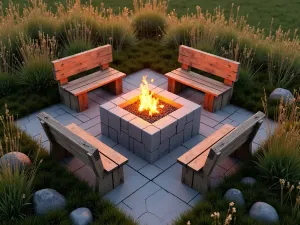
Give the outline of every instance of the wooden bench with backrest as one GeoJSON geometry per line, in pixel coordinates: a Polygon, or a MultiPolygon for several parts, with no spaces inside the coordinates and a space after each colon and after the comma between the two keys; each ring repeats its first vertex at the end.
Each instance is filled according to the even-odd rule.
{"type": "Polygon", "coordinates": [[[178,158],[177,160],[182,166],[182,182],[192,188],[200,192],[205,193],[210,186],[210,180],[209,178],[216,165],[220,164],[220,162],[230,155],[232,155],[242,160],[247,160],[251,158],[252,154],[252,142],[259,128],[263,121],[265,114],[261,112],[258,112],[236,128],[228,124],[226,124],[194,147],[178,158]]]}
{"type": "Polygon", "coordinates": [[[76,157],[92,169],[96,176],[95,189],[103,195],[115,188],[120,184],[124,182],[124,178],[123,165],[127,163],[128,159],[83,130],[75,124],[71,124],[65,127],[56,120],[46,113],[42,111],[38,116],[42,126],[50,142],[50,153],[56,160],[61,160],[65,157],[66,153],[70,153],[76,157]]]}
{"type": "Polygon", "coordinates": [[[222,108],[226,105],[229,104],[232,96],[234,82],[238,80],[240,64],[237,62],[198,50],[182,45],[179,47],[179,56],[178,60],[182,65],[182,67],[165,74],[168,78],[168,91],[172,92],[176,94],[182,91],[184,87],[188,86],[201,91],[205,93],[204,105],[203,108],[211,112],[214,112],[222,108]],[[191,67],[211,74],[219,77],[224,78],[224,83],[190,71],[191,67]]]}
{"type": "Polygon", "coordinates": [[[56,60],[52,62],[55,80],[59,81],[59,91],[62,103],[66,105],[70,108],[78,112],[85,111],[88,107],[88,97],[87,93],[90,91],[105,85],[107,89],[117,95],[122,93],[122,78],[126,76],[124,73],[109,67],[109,63],[113,61],[112,56],[112,45],[104,45],[87,51],[63,58],[56,60]],[[98,66],[101,70],[69,82],[67,78],[95,68],[98,66]]]}

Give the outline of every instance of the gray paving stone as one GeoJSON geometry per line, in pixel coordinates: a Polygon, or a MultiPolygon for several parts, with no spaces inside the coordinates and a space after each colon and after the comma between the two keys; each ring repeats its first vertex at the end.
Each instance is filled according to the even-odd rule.
{"type": "Polygon", "coordinates": [[[96,124],[96,125],[87,129],[86,131],[90,134],[96,137],[97,136],[101,134],[101,129],[100,124],[96,124]]]}
{"type": "Polygon", "coordinates": [[[204,198],[203,194],[199,194],[201,193],[197,194],[198,195],[195,197],[188,203],[191,207],[195,207],[198,202],[199,204],[199,202],[204,200],[204,198]]]}
{"type": "Polygon", "coordinates": [[[67,113],[67,112],[60,108],[55,111],[58,115],[62,115],[66,113],[67,113]]]}
{"type": "Polygon", "coordinates": [[[43,129],[42,129],[40,133],[33,137],[39,144],[41,142],[42,143],[48,140],[48,138],[46,134],[43,129]]]}
{"type": "Polygon", "coordinates": [[[152,164],[149,164],[147,165],[141,169],[140,168],[139,172],[150,180],[151,180],[157,176],[162,172],[162,170],[156,166],[152,164]]]}
{"type": "Polygon", "coordinates": [[[80,127],[85,130],[86,130],[100,123],[100,117],[95,117],[95,118],[88,120],[88,121],[81,124],[78,126],[80,127]]]}
{"type": "Polygon", "coordinates": [[[235,112],[235,113],[229,116],[229,119],[233,120],[239,123],[240,124],[244,122],[252,116],[248,115],[244,115],[237,112],[235,112]]]}
{"type": "Polygon", "coordinates": [[[20,125],[27,124],[30,122],[29,117],[25,117],[18,119],[14,122],[17,124],[22,124],[20,125]]]}
{"type": "Polygon", "coordinates": [[[183,146],[187,148],[187,149],[191,149],[192,148],[198,144],[206,138],[207,137],[205,137],[201,135],[197,135],[193,137],[187,141],[183,143],[183,146]]]}
{"type": "Polygon", "coordinates": [[[166,192],[165,190],[161,189],[154,194],[149,197],[146,201],[148,212],[152,213],[163,221],[157,224],[163,224],[165,225],[170,224],[181,214],[190,209],[191,207],[182,201],[171,194],[166,192]],[[161,204],[156,204],[159,202],[161,204]],[[174,206],[172,207],[169,206],[174,206]]]}
{"type": "Polygon", "coordinates": [[[132,83],[126,82],[128,81],[123,79],[123,90],[125,88],[129,90],[130,91],[131,91],[137,88],[136,86],[131,84],[132,83]]]}
{"type": "Polygon", "coordinates": [[[225,177],[225,172],[226,174],[227,170],[217,165],[218,166],[215,166],[210,176],[211,178],[216,179],[225,177]]]}
{"type": "Polygon", "coordinates": [[[195,93],[196,91],[195,89],[188,87],[186,87],[183,91],[178,94],[180,96],[187,99],[195,93]]]}
{"type": "Polygon", "coordinates": [[[143,214],[147,212],[146,203],[146,199],[150,196],[154,194],[156,192],[161,189],[159,186],[150,181],[151,182],[149,182],[134,193],[124,200],[123,201],[124,204],[132,210],[132,212],[130,212],[134,219],[138,218],[139,217],[143,214]]]}
{"type": "Polygon", "coordinates": [[[204,109],[202,109],[202,115],[206,116],[216,121],[221,122],[230,116],[230,114],[226,112],[220,110],[214,113],[209,112],[204,109]]]}
{"type": "Polygon", "coordinates": [[[55,118],[55,119],[61,123],[62,125],[66,126],[72,123],[77,124],[75,125],[80,125],[82,122],[75,117],[69,114],[64,114],[62,115],[55,118]]]}
{"type": "Polygon", "coordinates": [[[235,127],[239,126],[240,123],[237,122],[229,118],[225,119],[223,122],[222,120],[222,124],[229,124],[235,127]]]}
{"type": "Polygon", "coordinates": [[[204,115],[202,115],[201,118],[201,123],[202,123],[213,128],[214,127],[219,123],[219,122],[212,119],[204,115]]]}
{"type": "Polygon", "coordinates": [[[96,186],[95,185],[96,176],[95,175],[93,171],[89,166],[85,165],[84,166],[78,169],[73,173],[81,179],[81,180],[85,181],[92,187],[96,186]]]}
{"type": "Polygon", "coordinates": [[[154,164],[160,168],[160,169],[165,170],[170,167],[177,162],[177,158],[186,152],[188,150],[185,147],[181,146],[178,147],[167,154],[155,162],[154,164]]]}
{"type": "Polygon", "coordinates": [[[216,131],[215,129],[208,126],[202,123],[200,125],[200,135],[207,137],[216,131]]]}
{"type": "Polygon", "coordinates": [[[167,81],[165,78],[158,78],[160,79],[155,79],[153,83],[152,84],[157,86],[161,85],[168,82],[167,81]]]}
{"type": "Polygon", "coordinates": [[[199,193],[181,182],[181,175],[182,167],[180,164],[176,163],[153,180],[153,182],[157,184],[169,192],[173,194],[182,200],[187,203],[191,201],[191,200],[199,193]]]}
{"type": "Polygon", "coordinates": [[[94,93],[103,98],[109,101],[115,98],[116,96],[113,94],[105,90],[101,87],[99,88],[95,90],[94,89],[94,93]]]}
{"type": "Polygon", "coordinates": [[[101,135],[96,136],[96,138],[102,142],[110,147],[113,147],[117,145],[118,144],[107,137],[101,134],[101,135]]]}
{"type": "Polygon", "coordinates": [[[128,161],[127,165],[131,167],[135,170],[139,170],[148,164],[145,160],[137,156],[133,153],[128,150],[122,146],[120,145],[116,145],[112,148],[115,150],[124,156],[124,157],[128,158],[128,161]]]}
{"type": "MultiPolygon", "coordinates": [[[[84,123],[90,120],[90,118],[84,115],[81,114],[75,117],[80,120],[80,121],[84,123]]],[[[100,118],[99,119],[100,121],[100,118]]]]}
{"type": "Polygon", "coordinates": [[[222,111],[227,112],[225,113],[231,114],[235,113],[239,108],[240,110],[240,107],[230,104],[228,105],[223,108],[222,107],[222,111]]]}
{"type": "Polygon", "coordinates": [[[82,113],[79,113],[71,109],[67,106],[61,103],[59,103],[58,106],[59,108],[65,111],[65,112],[70,114],[74,116],[80,115],[82,113]]]}
{"type": "Polygon", "coordinates": [[[201,92],[197,91],[196,92],[187,98],[189,100],[195,103],[200,104],[204,102],[204,98],[205,94],[201,92]]]}
{"type": "Polygon", "coordinates": [[[109,199],[112,203],[116,205],[132,194],[137,190],[146,184],[149,180],[128,166],[124,164],[124,183],[120,185],[110,192],[104,196],[105,199],[109,199]]]}
{"type": "Polygon", "coordinates": [[[254,113],[242,108],[241,108],[236,111],[236,112],[243,115],[250,117],[254,115],[256,113],[254,113]]]}
{"type": "Polygon", "coordinates": [[[145,213],[138,218],[138,223],[141,225],[158,225],[156,224],[164,225],[163,221],[153,214],[148,212],[145,213]]]}
{"type": "Polygon", "coordinates": [[[91,100],[89,100],[88,107],[88,109],[80,113],[86,116],[91,119],[96,118],[94,117],[99,117],[100,113],[99,106],[99,104],[91,100]]]}
{"type": "Polygon", "coordinates": [[[48,141],[46,141],[42,143],[42,147],[49,153],[50,153],[50,142],[48,141]]]}
{"type": "Polygon", "coordinates": [[[164,83],[161,85],[159,87],[165,90],[168,90],[168,83],[166,83],[168,82],[164,83]]]}
{"type": "Polygon", "coordinates": [[[258,131],[253,141],[254,143],[261,144],[266,140],[267,140],[269,133],[269,132],[263,129],[262,130],[258,130],[258,131]]]}
{"type": "Polygon", "coordinates": [[[26,130],[27,134],[28,134],[33,137],[41,133],[43,129],[41,125],[39,120],[36,118],[37,119],[33,119],[27,124],[26,125],[26,130]]]}
{"type": "Polygon", "coordinates": [[[107,100],[101,97],[95,93],[93,92],[89,92],[88,95],[88,99],[89,99],[95,102],[100,105],[105,103],[106,101],[107,103],[107,100]]]}
{"type": "Polygon", "coordinates": [[[137,214],[139,212],[136,212],[132,209],[122,202],[118,204],[117,207],[125,214],[130,217],[134,220],[140,216],[141,215],[137,214]]]}

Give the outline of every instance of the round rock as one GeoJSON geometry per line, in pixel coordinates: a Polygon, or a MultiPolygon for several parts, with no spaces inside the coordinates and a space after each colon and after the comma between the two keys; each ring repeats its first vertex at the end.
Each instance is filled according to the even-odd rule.
{"type": "Polygon", "coordinates": [[[249,216],[257,221],[267,224],[273,224],[278,222],[279,221],[279,217],[276,210],[270,205],[264,202],[256,202],[251,208],[249,212],[249,216]]]}
{"type": "Polygon", "coordinates": [[[87,208],[78,208],[74,210],[70,213],[70,218],[72,222],[73,225],[87,225],[93,222],[93,217],[91,211],[87,208]]]}
{"type": "Polygon", "coordinates": [[[21,170],[25,168],[26,166],[31,165],[31,161],[29,157],[23,153],[21,152],[10,152],[4,155],[0,158],[0,167],[4,166],[8,166],[13,170],[17,168],[21,170]]]}
{"type": "Polygon", "coordinates": [[[240,181],[244,184],[253,186],[251,185],[253,185],[257,182],[256,181],[254,178],[250,177],[245,177],[240,181]]]}
{"type": "Polygon", "coordinates": [[[293,101],[294,99],[294,97],[292,93],[288,90],[281,88],[277,88],[270,94],[269,99],[274,100],[279,100],[277,101],[281,100],[282,97],[285,104],[287,102],[289,103],[293,101]]]}
{"type": "Polygon", "coordinates": [[[33,198],[34,211],[36,215],[42,215],[46,214],[51,211],[55,210],[64,209],[66,205],[66,201],[64,196],[59,193],[55,190],[51,189],[42,189],[34,193],[33,198]]]}
{"type": "Polygon", "coordinates": [[[230,189],[225,193],[224,198],[230,202],[234,202],[236,205],[243,206],[245,203],[243,195],[241,191],[237,189],[233,188],[231,189],[230,189]]]}

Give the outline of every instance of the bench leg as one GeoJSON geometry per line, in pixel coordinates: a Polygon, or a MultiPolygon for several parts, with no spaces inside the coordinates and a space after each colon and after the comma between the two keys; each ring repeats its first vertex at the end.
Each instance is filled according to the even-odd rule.
{"type": "Polygon", "coordinates": [[[113,177],[112,173],[103,173],[105,174],[101,177],[95,176],[95,191],[98,192],[99,192],[100,196],[102,196],[106,194],[112,190],[113,190],[113,177]]]}
{"type": "Polygon", "coordinates": [[[60,98],[62,103],[70,108],[70,99],[69,92],[65,91],[60,85],[58,85],[59,95],[60,93],[60,98]]]}
{"type": "Polygon", "coordinates": [[[247,141],[241,146],[236,150],[234,156],[243,161],[246,161],[250,159],[252,155],[252,139],[251,141],[247,141]]]}
{"type": "Polygon", "coordinates": [[[205,93],[204,104],[204,109],[210,112],[213,112],[214,101],[215,97],[214,96],[207,93],[205,93]]]}
{"type": "Polygon", "coordinates": [[[182,166],[182,175],[181,182],[192,188],[193,178],[193,170],[190,169],[184,166],[182,166]]]}
{"type": "Polygon", "coordinates": [[[181,83],[180,83],[175,80],[171,78],[168,78],[168,91],[173,93],[176,94],[180,92],[181,92],[182,88],[182,87],[181,83]]]}
{"type": "Polygon", "coordinates": [[[192,188],[197,191],[201,193],[206,193],[208,191],[209,185],[209,179],[208,175],[207,175],[202,172],[194,172],[193,179],[193,184],[192,188]]]}
{"type": "Polygon", "coordinates": [[[110,83],[109,83],[108,87],[110,92],[116,95],[122,94],[123,92],[122,78],[118,79],[110,83]]]}
{"type": "Polygon", "coordinates": [[[66,155],[67,152],[65,148],[64,148],[56,142],[52,141],[51,143],[50,141],[50,154],[54,159],[59,161],[63,160],[66,155]]]}
{"type": "Polygon", "coordinates": [[[84,93],[78,96],[79,108],[80,112],[81,112],[88,109],[88,97],[87,93],[84,93]]]}
{"type": "Polygon", "coordinates": [[[119,185],[123,183],[124,183],[124,177],[123,166],[122,166],[117,169],[113,171],[113,188],[115,188],[119,185]]]}

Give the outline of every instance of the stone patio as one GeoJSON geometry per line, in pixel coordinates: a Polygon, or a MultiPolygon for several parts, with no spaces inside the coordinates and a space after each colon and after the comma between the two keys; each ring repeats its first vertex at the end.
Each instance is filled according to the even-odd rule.
{"type": "MultiPolygon", "coordinates": [[[[176,162],[178,157],[199,143],[216,130],[226,123],[237,126],[246,120],[254,114],[242,108],[233,105],[229,105],[215,113],[211,113],[203,109],[201,110],[200,127],[199,134],[193,137],[163,157],[151,164],[147,162],[122,146],[111,140],[103,135],[100,126],[100,114],[99,105],[112,100],[117,97],[100,88],[89,93],[89,109],[80,113],[71,110],[62,104],[57,104],[42,110],[49,114],[64,125],[75,123],[85,130],[128,158],[129,162],[124,167],[125,182],[109,193],[105,197],[111,201],[126,213],[134,218],[142,225],[155,225],[159,224],[164,225],[170,224],[182,213],[192,207],[204,197],[201,194],[186,186],[181,183],[181,166],[176,162]]],[[[126,93],[138,88],[141,82],[142,76],[148,75],[148,79],[154,78],[153,85],[166,90],[167,88],[167,78],[163,75],[146,69],[127,76],[123,81],[123,91],[126,93]]],[[[41,126],[37,117],[37,112],[19,120],[19,126],[30,135],[38,140],[42,133],[42,140],[44,148],[49,149],[49,142],[41,126]]],[[[211,182],[213,186],[217,186],[225,176],[235,172],[241,162],[229,157],[214,169],[211,178],[211,182]]],[[[92,185],[95,179],[92,170],[73,156],[64,160],[64,163],[68,169],[92,185]]],[[[276,124],[266,118],[253,142],[253,150],[257,149],[259,145],[267,136],[268,125],[273,129],[276,124]]],[[[199,104],[204,101],[204,94],[191,88],[188,88],[178,95],[184,98],[199,104]]]]}

